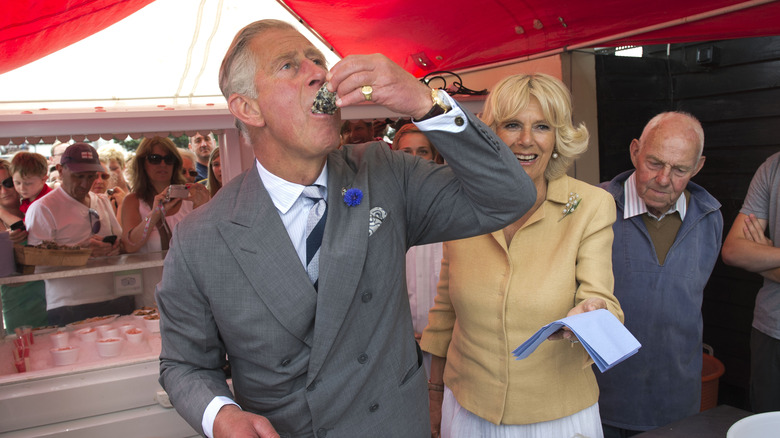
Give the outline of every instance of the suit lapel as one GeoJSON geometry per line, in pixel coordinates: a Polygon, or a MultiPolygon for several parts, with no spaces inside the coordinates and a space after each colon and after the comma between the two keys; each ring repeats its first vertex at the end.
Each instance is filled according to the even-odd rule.
{"type": "Polygon", "coordinates": [[[237,195],[235,206],[229,218],[221,221],[219,231],[244,274],[251,284],[255,292],[283,326],[302,341],[311,346],[310,330],[317,303],[317,296],[294,249],[276,208],[261,181],[257,171],[250,169],[247,173],[237,195]]]}
{"type": "Polygon", "coordinates": [[[319,292],[317,296],[317,315],[315,323],[314,338],[310,360],[308,377],[309,383],[314,380],[332,346],[351,304],[364,268],[368,243],[368,214],[371,203],[366,172],[355,174],[337,154],[331,154],[328,161],[328,215],[320,254],[319,275],[319,292]],[[343,201],[342,188],[359,188],[363,193],[362,201],[358,206],[349,207],[343,201]]]}

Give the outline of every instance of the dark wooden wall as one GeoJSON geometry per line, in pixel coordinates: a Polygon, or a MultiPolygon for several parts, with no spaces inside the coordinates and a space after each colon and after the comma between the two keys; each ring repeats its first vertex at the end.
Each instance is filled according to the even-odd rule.
{"type": "MultiPolygon", "coordinates": [[[[654,115],[665,110],[682,110],[695,115],[702,123],[705,133],[705,166],[693,180],[704,187],[721,202],[724,221],[724,238],[740,208],[754,172],[766,158],[780,149],[780,37],[746,39],[645,47],[643,58],[627,58],[608,55],[597,56],[596,63],[601,181],[605,181],[632,167],[627,148],[633,138],[638,138],[644,125],[654,115]],[[713,48],[713,63],[697,63],[698,51],[713,48]]],[[[703,311],[704,323],[704,342],[714,348],[715,355],[725,364],[726,372],[720,381],[720,402],[748,410],[749,340],[755,297],[762,281],[760,276],[727,266],[719,259],[704,293],[703,311]]]]}

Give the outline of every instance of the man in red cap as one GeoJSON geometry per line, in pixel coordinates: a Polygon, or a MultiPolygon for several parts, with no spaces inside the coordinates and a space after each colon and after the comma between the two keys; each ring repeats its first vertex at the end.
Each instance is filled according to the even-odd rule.
{"type": "MultiPolygon", "coordinates": [[[[87,143],[75,143],[66,149],[56,167],[62,178],[61,186],[31,205],[27,213],[28,244],[37,245],[49,240],[61,246],[78,246],[92,249],[92,257],[117,255],[120,249],[118,239],[111,242],[105,241],[107,236],[120,236],[122,232],[109,201],[90,192],[92,183],[103,170],[96,150],[87,143]]],[[[90,276],[46,280],[47,317],[51,325],[63,325],[90,317],[111,314],[128,314],[134,309],[134,296],[115,296],[113,274],[107,273],[90,276]]],[[[37,272],[48,270],[44,267],[37,272]]]]}

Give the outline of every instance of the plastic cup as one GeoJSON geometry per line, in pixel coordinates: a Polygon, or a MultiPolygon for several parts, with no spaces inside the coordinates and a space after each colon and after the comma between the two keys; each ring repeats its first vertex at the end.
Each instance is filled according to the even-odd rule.
{"type": "Polygon", "coordinates": [[[52,356],[53,362],[55,366],[69,365],[75,363],[78,359],[79,351],[79,347],[69,346],[58,348],[51,348],[50,351],[52,356]]]}
{"type": "Polygon", "coordinates": [[[123,341],[121,338],[106,338],[102,339],[99,339],[96,343],[99,355],[102,357],[112,357],[117,356],[120,354],[123,341]]]}
{"type": "Polygon", "coordinates": [[[26,372],[26,366],[24,358],[24,353],[13,347],[14,364],[16,369],[18,373],[26,372]]]}
{"type": "Polygon", "coordinates": [[[160,331],[160,321],[158,315],[152,315],[144,317],[144,321],[145,327],[150,333],[155,333],[160,331]]]}
{"type": "Polygon", "coordinates": [[[51,333],[50,338],[54,347],[57,348],[62,348],[68,346],[69,336],[68,332],[62,331],[51,333]]]}
{"type": "Polygon", "coordinates": [[[139,328],[133,327],[125,331],[125,335],[129,343],[138,344],[142,342],[144,337],[144,330],[139,328]]]}
{"type": "Polygon", "coordinates": [[[96,328],[92,327],[88,328],[84,328],[77,331],[76,332],[77,335],[82,342],[95,342],[98,338],[98,332],[96,328]]]}
{"type": "Polygon", "coordinates": [[[104,324],[96,326],[96,328],[101,337],[107,337],[106,332],[114,327],[110,324],[104,324]]]}
{"type": "Polygon", "coordinates": [[[22,335],[27,341],[29,346],[34,344],[34,338],[32,330],[33,327],[29,325],[25,325],[20,327],[22,335]]]}

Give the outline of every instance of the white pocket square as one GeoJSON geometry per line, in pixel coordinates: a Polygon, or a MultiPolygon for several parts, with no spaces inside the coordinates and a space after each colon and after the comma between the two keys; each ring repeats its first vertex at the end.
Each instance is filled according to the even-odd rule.
{"type": "Polygon", "coordinates": [[[387,212],[383,208],[379,207],[374,207],[370,209],[369,218],[369,237],[377,230],[387,216],[387,212]]]}

